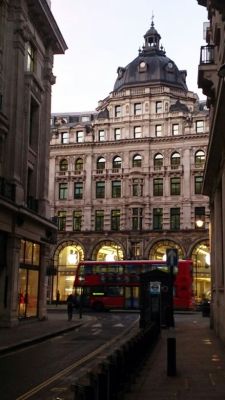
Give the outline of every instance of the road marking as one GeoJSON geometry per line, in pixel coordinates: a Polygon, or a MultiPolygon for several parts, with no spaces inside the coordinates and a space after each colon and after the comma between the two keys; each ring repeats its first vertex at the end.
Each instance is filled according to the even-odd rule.
{"type": "MultiPolygon", "coordinates": [[[[16,400],[26,400],[40,391],[58,379],[62,377],[70,372],[75,368],[76,368],[80,366],[84,363],[97,355],[107,348],[111,346],[114,343],[118,341],[121,335],[121,334],[112,339],[112,340],[104,344],[91,353],[85,356],[80,360],[74,363],[53,376],[40,384],[32,389],[26,393],[16,398],[16,400]]],[[[128,333],[137,323],[138,319],[133,322],[133,323],[124,333],[123,331],[123,336],[125,336],[127,331],[128,333]]]]}

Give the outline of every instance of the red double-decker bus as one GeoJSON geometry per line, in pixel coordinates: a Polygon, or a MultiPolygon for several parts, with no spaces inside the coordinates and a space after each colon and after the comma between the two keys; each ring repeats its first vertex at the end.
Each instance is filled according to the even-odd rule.
{"type": "MultiPolygon", "coordinates": [[[[82,297],[82,304],[99,311],[109,309],[139,309],[140,275],[146,272],[157,270],[171,273],[165,261],[149,260],[123,260],[121,261],[84,261],[80,262],[77,268],[74,284],[75,295],[78,301],[82,297]]],[[[180,260],[178,265],[174,270],[173,299],[175,309],[183,309],[187,310],[193,308],[193,293],[192,260],[180,260]]]]}

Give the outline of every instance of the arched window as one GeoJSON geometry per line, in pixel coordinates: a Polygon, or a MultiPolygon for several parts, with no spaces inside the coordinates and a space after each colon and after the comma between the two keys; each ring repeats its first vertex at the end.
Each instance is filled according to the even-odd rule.
{"type": "Polygon", "coordinates": [[[141,156],[137,154],[138,155],[134,155],[133,160],[133,164],[132,162],[133,167],[141,167],[142,165],[142,158],[141,156]]]}
{"type": "Polygon", "coordinates": [[[113,159],[112,167],[113,169],[117,169],[121,168],[122,162],[122,161],[121,157],[117,156],[116,155],[113,159]]]}
{"type": "Polygon", "coordinates": [[[60,168],[60,171],[67,171],[68,169],[68,161],[65,159],[64,159],[60,161],[60,166],[59,164],[60,168]]]}
{"type": "Polygon", "coordinates": [[[205,162],[205,152],[201,150],[198,150],[195,154],[195,165],[196,167],[200,166],[198,167],[204,166],[205,162]]]}
{"type": "Polygon", "coordinates": [[[171,167],[175,169],[180,165],[180,154],[178,152],[174,152],[171,156],[171,167]]]}
{"type": "Polygon", "coordinates": [[[101,170],[105,169],[105,158],[103,157],[99,157],[97,161],[97,170],[101,170]]]}
{"type": "Polygon", "coordinates": [[[76,171],[80,171],[83,170],[83,159],[79,158],[75,161],[75,169],[76,171]]]}
{"type": "Polygon", "coordinates": [[[161,169],[161,168],[163,165],[163,158],[162,154],[159,153],[155,155],[154,158],[154,168],[157,169],[161,169]]]}

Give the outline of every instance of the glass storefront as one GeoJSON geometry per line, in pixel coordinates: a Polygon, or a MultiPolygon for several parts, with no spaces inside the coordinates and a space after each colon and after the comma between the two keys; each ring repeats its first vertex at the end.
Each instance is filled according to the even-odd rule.
{"type": "Polygon", "coordinates": [[[81,246],[70,243],[66,243],[63,248],[58,251],[57,260],[56,259],[57,264],[56,268],[57,270],[57,274],[53,280],[52,297],[53,301],[64,302],[66,301],[69,294],[73,292],[73,286],[75,275],[76,270],[78,263],[84,259],[84,255],[83,250],[81,246]]]}
{"type": "Polygon", "coordinates": [[[20,258],[20,262],[18,282],[18,286],[19,290],[18,295],[18,317],[23,318],[36,317],[38,309],[37,307],[38,303],[38,293],[39,279],[40,257],[40,246],[39,244],[24,240],[21,241],[20,258]]]}

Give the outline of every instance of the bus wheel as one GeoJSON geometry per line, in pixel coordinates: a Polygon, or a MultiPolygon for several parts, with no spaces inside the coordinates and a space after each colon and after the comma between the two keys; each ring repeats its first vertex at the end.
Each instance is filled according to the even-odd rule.
{"type": "Polygon", "coordinates": [[[103,311],[104,310],[104,306],[102,302],[95,302],[93,305],[93,309],[98,312],[103,311]]]}

